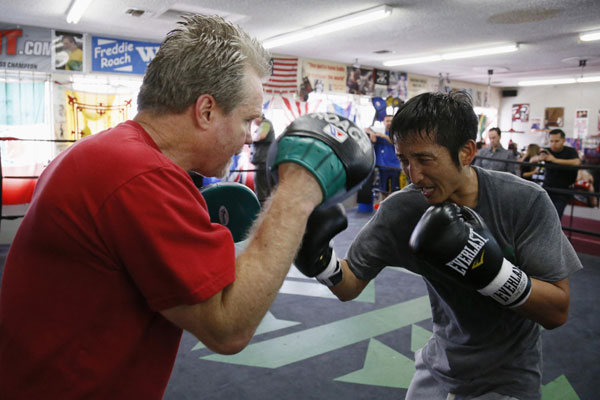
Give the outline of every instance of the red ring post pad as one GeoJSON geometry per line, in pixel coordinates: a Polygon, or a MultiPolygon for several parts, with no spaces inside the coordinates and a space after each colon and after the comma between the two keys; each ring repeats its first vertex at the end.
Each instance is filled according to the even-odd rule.
{"type": "MultiPolygon", "coordinates": [[[[277,172],[278,154],[281,143],[284,139],[289,137],[310,138],[318,140],[327,145],[335,154],[343,166],[346,173],[345,185],[338,189],[330,182],[319,182],[322,188],[327,185],[328,191],[323,190],[324,200],[321,206],[325,207],[342,201],[357,191],[368,178],[375,166],[375,156],[371,141],[366,133],[350,120],[334,113],[310,113],[299,117],[290,124],[276,141],[272,143],[267,159],[267,164],[273,179],[276,183],[278,179],[277,172]]],[[[332,174],[333,182],[338,178],[338,174],[332,174]]],[[[295,161],[303,165],[306,160],[295,161]]],[[[312,146],[316,151],[320,146],[312,146]]]]}

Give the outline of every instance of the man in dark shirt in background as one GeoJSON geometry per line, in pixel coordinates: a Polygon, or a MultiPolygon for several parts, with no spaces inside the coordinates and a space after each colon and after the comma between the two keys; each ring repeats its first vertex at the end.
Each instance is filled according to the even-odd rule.
{"type": "Polygon", "coordinates": [[[275,137],[272,123],[263,114],[258,118],[255,121],[258,127],[253,138],[251,162],[256,168],[254,184],[257,197],[261,205],[262,206],[270,194],[270,187],[267,180],[266,161],[269,148],[275,137]]]}
{"type": "Polygon", "coordinates": [[[566,168],[563,166],[579,166],[581,163],[576,149],[568,146],[564,146],[566,140],[564,131],[560,129],[555,129],[549,132],[550,147],[542,150],[538,158],[539,161],[544,161],[546,164],[543,186],[546,189],[561,219],[565,208],[572,196],[567,194],[553,192],[552,188],[567,189],[576,181],[577,173],[577,168],[566,168]],[[554,167],[554,164],[559,167],[554,167]]]}

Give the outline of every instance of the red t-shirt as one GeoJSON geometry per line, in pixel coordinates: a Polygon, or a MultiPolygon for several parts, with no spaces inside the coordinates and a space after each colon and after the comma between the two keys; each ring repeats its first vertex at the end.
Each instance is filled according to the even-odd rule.
{"type": "Polygon", "coordinates": [[[5,400],[16,398],[70,399],[75,398],[122,399],[157,399],[162,397],[172,369],[182,331],[156,312],[179,305],[201,303],[233,282],[235,269],[234,244],[229,230],[219,225],[211,224],[204,200],[187,173],[164,156],[140,125],[131,121],[82,140],[58,156],[43,172],[26,215],[12,244],[6,261],[0,297],[0,398],[5,400]]]}

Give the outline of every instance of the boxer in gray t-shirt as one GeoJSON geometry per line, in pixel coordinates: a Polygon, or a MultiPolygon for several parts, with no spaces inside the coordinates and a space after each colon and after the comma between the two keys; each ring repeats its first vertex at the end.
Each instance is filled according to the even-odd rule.
{"type": "Polygon", "coordinates": [[[375,216],[362,229],[351,245],[346,260],[338,260],[330,250],[328,232],[334,235],[344,219],[333,212],[323,218],[319,226],[309,226],[295,265],[302,271],[329,285],[333,293],[343,300],[354,299],[385,266],[400,266],[423,276],[428,289],[433,315],[434,333],[427,345],[416,354],[416,371],[406,399],[444,399],[451,393],[458,398],[541,399],[541,343],[538,323],[550,330],[564,324],[568,315],[569,293],[568,276],[582,267],[575,252],[563,233],[552,204],[544,190],[515,176],[470,166],[476,152],[477,119],[467,94],[459,92],[450,94],[427,93],[411,98],[395,115],[391,131],[397,152],[413,184],[384,200],[375,216]],[[454,230],[465,227],[473,234],[467,212],[482,223],[476,228],[486,238],[477,242],[483,246],[468,248],[473,256],[457,274],[455,261],[462,253],[448,263],[431,261],[448,249],[448,242],[460,249],[469,247],[454,230]],[[460,210],[451,219],[444,213],[441,223],[430,215],[442,206],[460,210]],[[518,293],[502,298],[497,293],[509,288],[514,280],[520,280],[518,293]],[[426,230],[428,238],[415,253],[415,236],[423,235],[426,230]],[[306,239],[315,232],[323,238],[318,245],[306,239]],[[472,276],[492,276],[481,284],[472,276]],[[324,255],[312,259],[305,254],[324,255]],[[310,259],[320,261],[309,264],[310,259]]]}

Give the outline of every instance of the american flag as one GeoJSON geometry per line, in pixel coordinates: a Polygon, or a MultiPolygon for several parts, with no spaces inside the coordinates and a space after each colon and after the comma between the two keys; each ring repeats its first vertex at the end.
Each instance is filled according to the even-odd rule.
{"type": "Polygon", "coordinates": [[[297,82],[298,58],[293,58],[275,57],[272,59],[273,63],[273,73],[267,82],[263,84],[264,91],[267,93],[296,93],[298,89],[297,82]]]}

